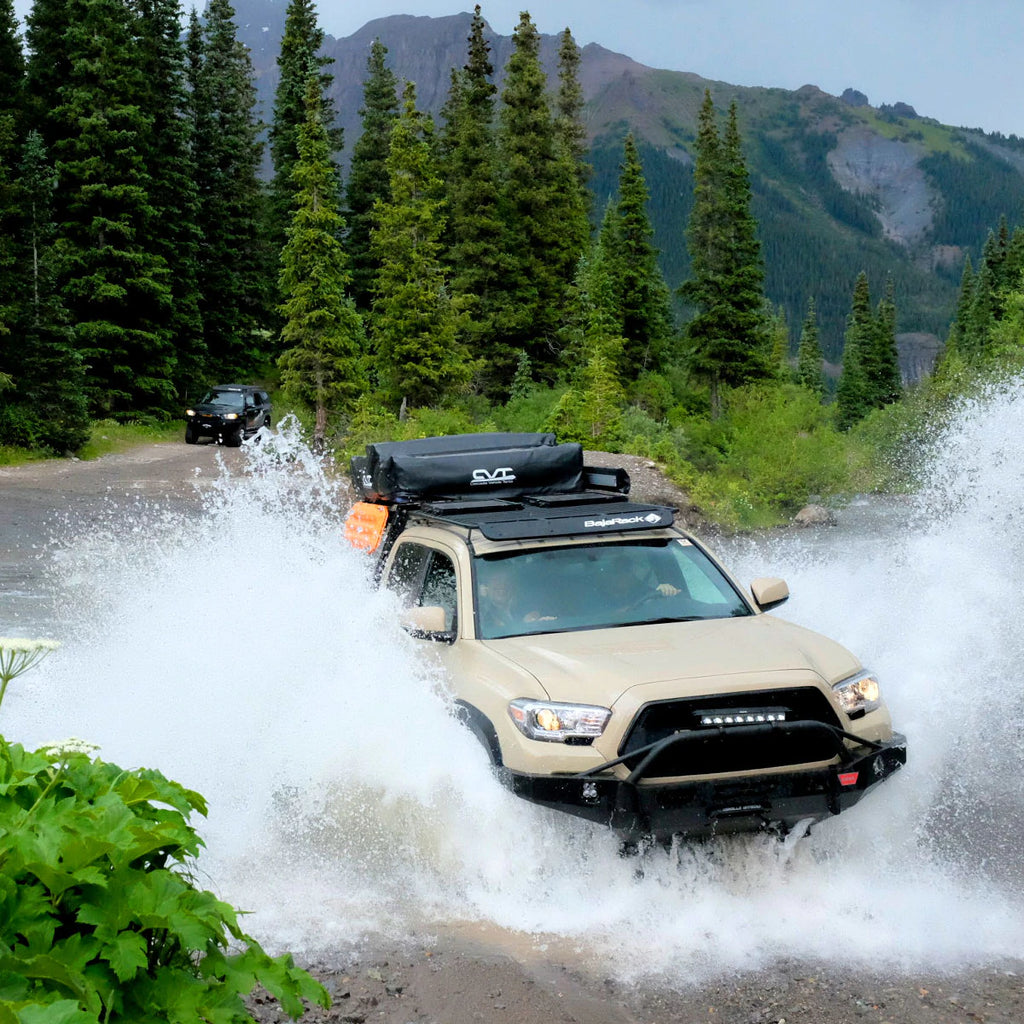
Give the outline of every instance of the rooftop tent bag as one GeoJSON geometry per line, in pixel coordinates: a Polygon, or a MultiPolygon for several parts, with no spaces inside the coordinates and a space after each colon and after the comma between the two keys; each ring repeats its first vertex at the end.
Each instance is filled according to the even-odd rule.
{"type": "Polygon", "coordinates": [[[478,433],[367,445],[367,456],[352,458],[352,472],[355,485],[368,501],[390,503],[443,498],[512,498],[527,494],[565,493],[580,490],[583,483],[583,447],[575,443],[557,444],[551,433],[478,433]]]}

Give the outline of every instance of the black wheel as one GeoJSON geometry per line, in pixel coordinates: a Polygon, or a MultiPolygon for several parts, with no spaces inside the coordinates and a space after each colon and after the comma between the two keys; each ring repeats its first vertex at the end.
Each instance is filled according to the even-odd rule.
{"type": "Polygon", "coordinates": [[[198,439],[192,424],[187,424],[185,431],[185,437],[184,439],[186,444],[196,444],[198,439]]]}
{"type": "Polygon", "coordinates": [[[224,437],[224,445],[231,447],[239,447],[242,445],[244,438],[244,428],[240,427],[237,431],[224,437]]]}

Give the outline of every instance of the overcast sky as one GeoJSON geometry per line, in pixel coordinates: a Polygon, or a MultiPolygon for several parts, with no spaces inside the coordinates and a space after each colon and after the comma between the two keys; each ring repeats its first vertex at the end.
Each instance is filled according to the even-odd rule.
{"type": "MultiPolygon", "coordinates": [[[[593,41],[650,66],[695,72],[703,77],[748,86],[774,86],[793,89],[811,83],[836,96],[849,86],[861,90],[874,106],[903,100],[922,114],[947,124],[1024,135],[1024,0],[724,0],[534,0],[481,0],[482,15],[497,33],[510,34],[526,8],[541,32],[554,34],[569,26],[580,46],[593,41]]],[[[395,14],[443,16],[473,9],[472,0],[321,0],[316,4],[323,29],[335,36],[348,36],[374,18],[395,14]]],[[[16,0],[16,9],[23,15],[31,0],[16,0]]],[[[234,0],[236,8],[244,10],[245,0],[234,0]]]]}

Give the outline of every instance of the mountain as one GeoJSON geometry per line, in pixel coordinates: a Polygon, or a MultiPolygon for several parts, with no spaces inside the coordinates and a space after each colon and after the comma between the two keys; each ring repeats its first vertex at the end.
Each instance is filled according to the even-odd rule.
{"type": "MultiPolygon", "coordinates": [[[[943,125],[902,103],[875,108],[854,88],[836,98],[809,84],[797,90],[735,86],[682,72],[652,69],[594,43],[582,48],[581,80],[591,152],[596,219],[616,189],[624,135],[630,129],[637,137],[651,198],[649,208],[667,282],[674,289],[688,274],[684,234],[692,200],[692,158],[697,113],[706,88],[722,114],[736,100],[765,256],[767,294],[785,310],[795,344],[809,298],[815,299],[826,357],[838,361],[856,275],[866,270],[875,302],[882,296],[887,275],[892,273],[898,310],[902,365],[906,378],[914,380],[939,349],[953,311],[965,254],[975,259],[986,236],[1003,214],[1014,225],[1024,209],[1024,140],[943,125]]],[[[399,80],[416,82],[418,106],[437,115],[447,96],[451,68],[465,64],[471,14],[440,17],[391,16],[372,21],[348,38],[325,38],[324,54],[333,59],[333,95],[345,134],[343,165],[359,130],[368,49],[377,37],[389,48],[388,61],[399,80]]],[[[277,78],[276,56],[287,7],[287,0],[238,0],[239,36],[252,52],[264,119],[271,119],[277,78]]],[[[512,47],[511,36],[488,33],[499,89],[512,47]]],[[[557,37],[543,35],[541,55],[553,84],[556,80],[557,37]]]]}

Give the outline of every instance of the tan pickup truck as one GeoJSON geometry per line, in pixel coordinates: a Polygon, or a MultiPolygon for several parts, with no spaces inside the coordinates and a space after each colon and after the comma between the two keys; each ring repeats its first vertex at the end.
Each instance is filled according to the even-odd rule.
{"type": "Polygon", "coordinates": [[[606,824],[626,840],[770,829],[784,832],[845,811],[906,762],[905,738],[895,732],[876,677],[839,643],[765,613],[788,599],[788,587],[781,579],[761,578],[742,588],[695,537],[674,525],[674,509],[629,501],[629,479],[623,470],[584,467],[580,445],[556,443],[551,434],[481,434],[372,445],[353,462],[353,477],[364,500],[354,505],[345,529],[351,541],[374,556],[379,582],[401,596],[409,631],[440,654],[459,716],[484,745],[501,780],[529,800],[606,824]]]}

